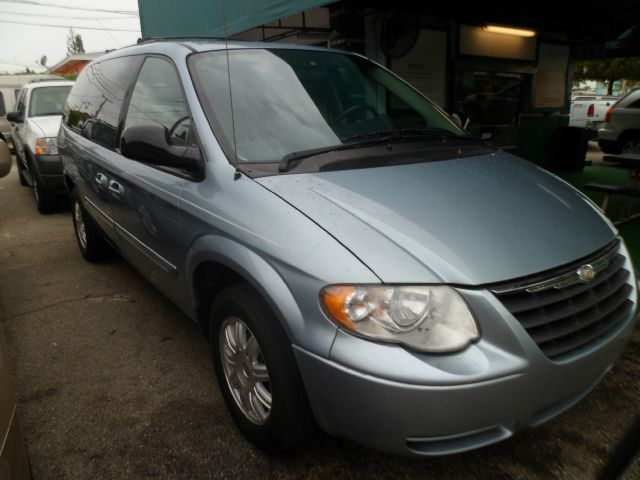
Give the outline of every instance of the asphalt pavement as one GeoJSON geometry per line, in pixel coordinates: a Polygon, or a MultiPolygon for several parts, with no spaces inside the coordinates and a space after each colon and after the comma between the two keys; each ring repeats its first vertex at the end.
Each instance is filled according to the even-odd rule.
{"type": "MultiPolygon", "coordinates": [[[[636,331],[622,358],[594,391],[577,406],[540,427],[493,446],[465,454],[439,458],[399,458],[372,451],[343,440],[320,434],[286,456],[270,457],[250,445],[236,429],[224,405],[214,377],[208,345],[196,326],[124,261],[116,257],[98,266],[82,260],[73,234],[71,216],[67,208],[46,216],[37,213],[30,189],[19,185],[15,169],[0,182],[0,318],[6,336],[18,398],[19,416],[27,442],[35,479],[203,478],[274,479],[413,479],[436,478],[467,479],[594,479],[640,408],[640,327],[636,331]]],[[[625,478],[640,478],[638,461],[625,478]]],[[[469,409],[474,409],[473,398],[469,398],[469,409]]]]}

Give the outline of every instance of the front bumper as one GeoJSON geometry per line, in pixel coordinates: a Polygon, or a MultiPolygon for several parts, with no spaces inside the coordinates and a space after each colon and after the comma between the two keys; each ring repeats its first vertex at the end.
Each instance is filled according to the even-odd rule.
{"type": "Polygon", "coordinates": [[[62,163],[60,155],[42,155],[34,157],[34,161],[41,187],[45,190],[51,193],[58,194],[65,194],[66,191],[63,180],[62,167],[62,163]]]}
{"type": "Polygon", "coordinates": [[[633,311],[614,331],[578,355],[561,361],[552,361],[545,356],[525,331],[494,296],[478,291],[461,291],[479,319],[483,333],[482,340],[460,352],[444,355],[428,355],[409,351],[397,346],[370,342],[339,330],[328,360],[299,348],[294,349],[315,417],[321,428],[330,434],[346,438],[379,450],[400,455],[440,455],[456,453],[484,446],[508,438],[521,429],[541,424],[575,404],[598,384],[621,354],[635,324],[633,311]]]}

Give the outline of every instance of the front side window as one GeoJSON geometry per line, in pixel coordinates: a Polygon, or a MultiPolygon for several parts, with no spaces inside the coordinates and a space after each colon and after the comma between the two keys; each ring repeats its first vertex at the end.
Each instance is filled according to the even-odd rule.
{"type": "Polygon", "coordinates": [[[62,115],[65,103],[72,86],[54,86],[34,88],[31,92],[28,117],[46,116],[57,115],[62,115]]]}
{"type": "Polygon", "coordinates": [[[160,58],[152,57],[146,60],[141,70],[132,93],[125,121],[124,130],[132,126],[153,125],[159,125],[164,128],[170,145],[179,146],[186,146],[190,127],[190,119],[187,107],[183,97],[179,79],[173,66],[166,60],[160,58]]]}
{"type": "Polygon", "coordinates": [[[26,113],[25,111],[26,93],[26,89],[22,89],[20,93],[17,103],[16,111],[20,112],[24,115],[26,113]]]}
{"type": "Polygon", "coordinates": [[[213,129],[223,137],[224,143],[236,146],[235,154],[240,162],[276,162],[284,156],[295,152],[344,144],[354,137],[395,130],[429,128],[442,129],[457,136],[464,133],[432,103],[388,71],[363,58],[353,55],[324,51],[285,49],[243,49],[229,51],[229,68],[227,68],[227,54],[223,51],[204,52],[192,55],[189,60],[189,67],[198,95],[213,129]]]}
{"type": "Polygon", "coordinates": [[[0,116],[5,116],[6,114],[6,109],[5,105],[4,96],[2,92],[0,92],[0,116]]]}

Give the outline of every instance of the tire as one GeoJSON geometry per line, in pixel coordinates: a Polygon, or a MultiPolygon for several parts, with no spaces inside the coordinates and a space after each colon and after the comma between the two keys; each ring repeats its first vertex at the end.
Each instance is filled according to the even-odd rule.
{"type": "Polygon", "coordinates": [[[22,162],[16,152],[16,166],[17,168],[20,185],[24,186],[28,186],[28,183],[23,173],[22,162]]]}
{"type": "Polygon", "coordinates": [[[283,452],[301,443],[314,429],[314,422],[290,342],[276,317],[258,293],[248,285],[242,284],[226,288],[215,297],[210,313],[210,339],[214,366],[219,386],[226,403],[237,426],[252,443],[268,453],[283,452]],[[243,367],[239,369],[233,366],[241,362],[243,367]],[[231,384],[246,387],[234,389],[231,384]],[[247,401],[241,406],[251,395],[254,403],[247,401]],[[238,336],[238,329],[247,329],[238,336]],[[236,363],[223,359],[223,352],[228,352],[224,357],[236,363]]]}
{"type": "Polygon", "coordinates": [[[90,262],[98,262],[106,258],[110,255],[112,250],[109,244],[107,243],[82,204],[76,192],[74,192],[71,197],[72,208],[71,208],[75,235],[79,248],[84,259],[90,262]]]}
{"type": "Polygon", "coordinates": [[[622,144],[621,153],[626,154],[640,154],[640,137],[633,137],[625,139],[622,144]]]}
{"type": "Polygon", "coordinates": [[[55,196],[43,189],[40,185],[39,179],[36,173],[32,171],[33,190],[37,209],[42,214],[47,214],[53,212],[59,204],[59,199],[55,196]]]}

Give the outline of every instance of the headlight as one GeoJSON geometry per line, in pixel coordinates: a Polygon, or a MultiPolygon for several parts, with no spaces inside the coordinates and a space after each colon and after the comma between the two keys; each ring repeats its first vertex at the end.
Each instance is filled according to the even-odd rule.
{"type": "Polygon", "coordinates": [[[324,288],[320,294],[321,303],[329,317],[345,328],[366,337],[403,344],[414,349],[429,352],[444,352],[462,349],[479,337],[479,331],[472,313],[462,298],[453,288],[446,286],[398,286],[335,285],[324,288]]]}
{"type": "Polygon", "coordinates": [[[35,155],[54,155],[58,154],[57,138],[53,137],[48,137],[44,138],[36,138],[36,144],[35,155]]]}

